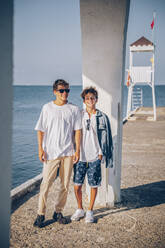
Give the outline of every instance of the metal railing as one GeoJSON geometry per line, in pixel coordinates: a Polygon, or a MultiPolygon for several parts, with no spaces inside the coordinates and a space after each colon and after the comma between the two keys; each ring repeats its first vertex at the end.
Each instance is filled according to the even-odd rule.
{"type": "Polygon", "coordinates": [[[143,105],[143,93],[141,88],[133,87],[132,97],[131,102],[132,107],[132,111],[138,108],[138,107],[142,107],[143,105]]]}

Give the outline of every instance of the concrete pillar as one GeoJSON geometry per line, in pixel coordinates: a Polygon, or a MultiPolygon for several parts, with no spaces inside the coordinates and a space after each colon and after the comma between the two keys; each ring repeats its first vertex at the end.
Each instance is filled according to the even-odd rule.
{"type": "Polygon", "coordinates": [[[134,52],[130,51],[130,59],[129,57],[130,61],[130,70],[133,66],[133,53],[134,52]]]}
{"type": "Polygon", "coordinates": [[[1,1],[0,14],[0,28],[1,32],[0,37],[0,105],[1,109],[0,120],[0,197],[1,201],[0,206],[0,247],[4,248],[9,247],[9,235],[10,213],[10,177],[11,155],[11,132],[12,124],[11,126],[12,112],[12,41],[13,19],[13,0],[4,1],[1,1]]]}
{"type": "Polygon", "coordinates": [[[99,190],[99,193],[97,197],[97,203],[104,206],[107,205],[113,206],[115,202],[120,202],[120,190],[121,168],[122,129],[122,86],[124,83],[124,76],[125,44],[127,26],[129,9],[130,2],[126,0],[80,0],[80,13],[81,19],[82,41],[83,76],[83,87],[90,86],[95,86],[99,93],[99,100],[97,106],[100,110],[104,111],[110,118],[114,145],[114,168],[110,169],[105,169],[105,166],[102,167],[102,185],[99,190]]]}
{"type": "Polygon", "coordinates": [[[151,78],[152,82],[151,81],[152,89],[152,95],[153,107],[154,117],[154,121],[156,121],[157,117],[156,109],[156,105],[155,90],[155,84],[154,86],[155,82],[155,46],[154,49],[153,54],[152,58],[153,56],[152,71],[152,80],[151,78]]]}

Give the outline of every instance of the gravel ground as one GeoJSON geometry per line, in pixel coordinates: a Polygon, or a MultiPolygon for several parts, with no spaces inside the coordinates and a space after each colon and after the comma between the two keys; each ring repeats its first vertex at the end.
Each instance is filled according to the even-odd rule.
{"type": "MultiPolygon", "coordinates": [[[[147,114],[143,113],[152,110],[145,108],[142,115],[138,112],[134,121],[130,119],[124,126],[123,131],[122,177],[121,182],[121,193],[122,201],[113,208],[104,208],[97,205],[94,210],[96,222],[92,224],[88,224],[82,219],[78,222],[71,222],[66,225],[61,225],[56,222],[53,222],[52,217],[56,192],[58,191],[58,178],[54,183],[49,194],[47,208],[45,227],[40,229],[33,227],[33,223],[36,216],[38,200],[38,189],[28,194],[13,205],[11,217],[11,232],[10,247],[16,248],[19,247],[23,248],[27,247],[60,248],[69,248],[76,247],[83,248],[87,247],[116,248],[165,248],[165,153],[165,108],[158,108],[158,121],[146,121],[147,114]]],[[[76,208],[76,203],[73,190],[73,185],[71,181],[67,204],[64,210],[64,214],[70,221],[70,217],[76,208]]],[[[85,195],[85,186],[84,189],[84,206],[87,210],[87,203],[85,195]]]]}

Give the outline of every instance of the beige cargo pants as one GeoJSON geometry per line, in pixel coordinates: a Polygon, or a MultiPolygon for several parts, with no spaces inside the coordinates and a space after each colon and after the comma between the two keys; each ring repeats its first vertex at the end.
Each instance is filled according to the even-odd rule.
{"type": "Polygon", "coordinates": [[[58,191],[57,201],[55,205],[55,210],[57,213],[62,211],[66,203],[69,185],[72,170],[73,166],[73,157],[71,156],[66,156],[68,157],[64,157],[58,158],[54,160],[50,160],[45,163],[44,162],[43,171],[43,179],[40,188],[39,200],[38,209],[38,214],[41,215],[45,215],[46,209],[46,204],[49,190],[51,186],[56,178],[58,167],[59,169],[59,175],[61,183],[59,193],[58,191]]]}

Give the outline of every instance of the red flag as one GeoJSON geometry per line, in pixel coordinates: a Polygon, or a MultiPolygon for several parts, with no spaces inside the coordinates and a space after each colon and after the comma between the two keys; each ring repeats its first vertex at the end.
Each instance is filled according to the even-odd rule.
{"type": "Polygon", "coordinates": [[[153,29],[154,25],[154,16],[152,22],[150,26],[151,26],[151,29],[153,29]]]}

